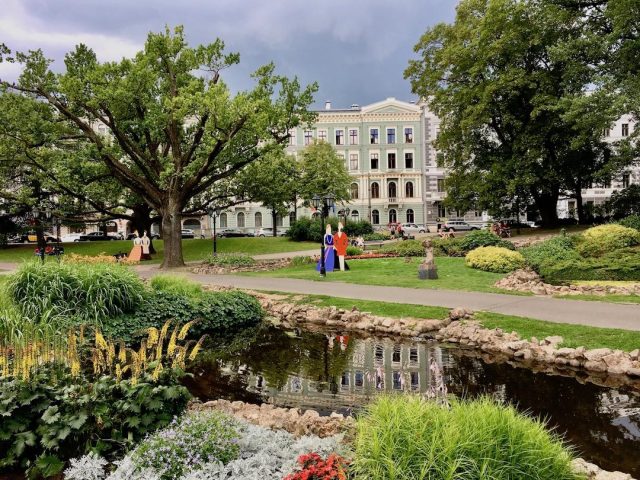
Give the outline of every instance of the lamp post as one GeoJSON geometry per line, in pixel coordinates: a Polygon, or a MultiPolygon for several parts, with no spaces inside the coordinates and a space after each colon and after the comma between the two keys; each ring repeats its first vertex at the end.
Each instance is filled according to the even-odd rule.
{"type": "Polygon", "coordinates": [[[208,212],[213,221],[213,257],[217,256],[217,242],[216,225],[217,217],[219,214],[219,208],[209,208],[208,212]]]}
{"type": "Polygon", "coordinates": [[[335,198],[333,194],[328,194],[321,198],[318,194],[313,196],[311,203],[316,210],[321,209],[321,232],[322,236],[321,243],[321,265],[320,274],[322,277],[326,276],[325,257],[324,233],[325,229],[325,224],[324,222],[325,216],[328,216],[329,208],[333,207],[335,203],[335,198]]]}
{"type": "MultiPolygon", "coordinates": [[[[43,219],[49,221],[52,215],[51,209],[47,207],[43,209],[39,209],[36,205],[32,210],[33,217],[38,223],[42,230],[42,233],[44,237],[43,219]]],[[[46,239],[45,240],[45,245],[38,244],[37,255],[41,258],[41,263],[44,264],[44,257],[45,253],[46,239]]]]}

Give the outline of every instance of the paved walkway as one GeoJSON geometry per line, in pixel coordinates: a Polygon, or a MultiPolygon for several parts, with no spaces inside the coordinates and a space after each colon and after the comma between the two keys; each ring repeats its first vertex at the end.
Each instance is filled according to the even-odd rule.
{"type": "MultiPolygon", "coordinates": [[[[315,294],[356,299],[381,301],[453,308],[461,306],[472,309],[533,318],[555,322],[640,331],[640,305],[620,304],[574,300],[566,300],[546,297],[528,296],[446,290],[435,290],[353,284],[337,282],[265,277],[258,277],[234,275],[200,275],[184,273],[189,278],[200,283],[227,286],[246,289],[265,290],[304,294],[315,294]]],[[[140,267],[139,272],[144,278],[163,273],[156,269],[144,268],[140,267]]]]}

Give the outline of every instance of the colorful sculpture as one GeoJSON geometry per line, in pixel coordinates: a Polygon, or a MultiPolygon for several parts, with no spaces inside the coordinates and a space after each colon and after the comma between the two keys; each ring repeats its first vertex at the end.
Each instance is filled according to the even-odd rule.
{"type": "Polygon", "coordinates": [[[342,223],[338,223],[338,232],[335,236],[334,240],[335,246],[336,251],[339,262],[340,270],[344,272],[346,268],[345,257],[347,253],[347,248],[349,244],[348,236],[342,231],[343,227],[342,223]]]}
{"type": "Polygon", "coordinates": [[[151,244],[150,238],[146,235],[148,234],[145,230],[142,239],[141,237],[142,255],[142,259],[145,260],[151,260],[150,249],[150,242],[151,244]]]}
{"type": "MultiPolygon", "coordinates": [[[[324,254],[325,260],[325,272],[332,272],[334,269],[334,257],[335,253],[334,244],[334,238],[332,234],[331,226],[330,224],[326,226],[326,232],[323,239],[325,250],[324,254]]],[[[321,258],[318,262],[316,269],[317,271],[321,271],[321,258]]]]}
{"type": "Polygon", "coordinates": [[[143,253],[142,241],[138,234],[138,231],[134,232],[135,236],[133,240],[133,247],[128,257],[129,261],[141,261],[143,253]]]}

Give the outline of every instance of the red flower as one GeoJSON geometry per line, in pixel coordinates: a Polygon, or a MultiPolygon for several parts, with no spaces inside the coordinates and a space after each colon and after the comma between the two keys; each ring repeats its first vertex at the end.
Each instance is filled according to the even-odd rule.
{"type": "Polygon", "coordinates": [[[284,480],[346,480],[346,473],[347,461],[338,455],[332,453],[325,462],[317,453],[312,452],[300,456],[297,461],[301,468],[300,470],[291,474],[286,476],[284,480]]]}

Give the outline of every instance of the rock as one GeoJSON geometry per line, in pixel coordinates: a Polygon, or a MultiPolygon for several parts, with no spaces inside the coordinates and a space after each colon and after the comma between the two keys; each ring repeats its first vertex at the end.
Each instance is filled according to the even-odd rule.
{"type": "Polygon", "coordinates": [[[572,358],[572,357],[575,353],[575,349],[571,348],[559,348],[555,353],[557,356],[562,357],[567,357],[572,358]]]}
{"type": "Polygon", "coordinates": [[[449,312],[449,318],[454,321],[457,320],[465,318],[466,314],[466,310],[464,308],[460,307],[456,307],[449,312]]]}
{"type": "Polygon", "coordinates": [[[597,349],[587,350],[584,353],[584,357],[588,360],[592,362],[596,362],[600,360],[604,357],[614,352],[610,349],[606,348],[601,348],[597,349]]]}
{"type": "Polygon", "coordinates": [[[629,353],[629,355],[631,358],[636,360],[640,358],[640,349],[636,349],[629,353]]]}
{"type": "Polygon", "coordinates": [[[627,368],[625,373],[630,376],[635,377],[640,377],[640,368],[636,367],[629,367],[631,368],[627,368]]]}
{"type": "Polygon", "coordinates": [[[562,344],[564,340],[562,336],[549,336],[544,339],[547,345],[558,346],[556,345],[562,344]]]}

